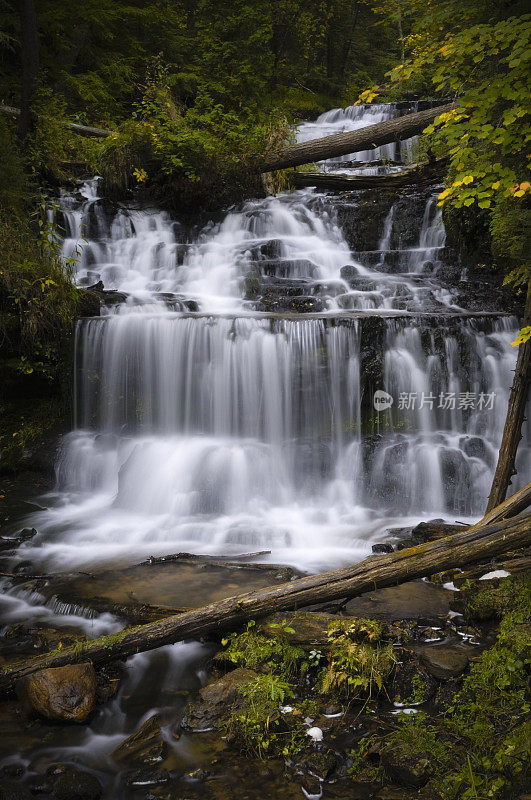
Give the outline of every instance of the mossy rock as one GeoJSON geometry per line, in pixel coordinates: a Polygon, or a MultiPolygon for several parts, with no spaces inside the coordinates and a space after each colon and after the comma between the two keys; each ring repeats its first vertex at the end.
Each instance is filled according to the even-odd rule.
{"type": "Polygon", "coordinates": [[[225,726],[231,713],[243,705],[243,698],[239,691],[240,687],[258,676],[257,672],[244,668],[237,668],[220,678],[209,683],[200,690],[198,699],[189,703],[186,709],[182,724],[184,728],[198,732],[214,729],[219,729],[225,726]]]}

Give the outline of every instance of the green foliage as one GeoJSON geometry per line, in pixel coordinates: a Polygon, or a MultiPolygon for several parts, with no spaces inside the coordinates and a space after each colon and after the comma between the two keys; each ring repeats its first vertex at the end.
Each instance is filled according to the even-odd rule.
{"type": "Polygon", "coordinates": [[[55,423],[60,415],[56,400],[48,397],[59,389],[65,372],[65,354],[79,298],[70,277],[71,265],[64,265],[59,256],[58,245],[44,199],[38,197],[33,184],[26,174],[10,126],[2,117],[0,123],[0,340],[1,344],[0,377],[4,389],[0,435],[3,466],[12,467],[27,447],[55,423]],[[30,410],[28,400],[32,395],[38,398],[35,407],[30,410]]]}
{"type": "Polygon", "coordinates": [[[334,622],[329,625],[330,648],[327,668],[322,677],[320,689],[322,693],[337,692],[352,698],[363,696],[371,696],[374,691],[381,691],[384,680],[393,668],[396,660],[391,643],[383,645],[380,641],[384,629],[381,623],[362,619],[334,622]]]}
{"type": "Polygon", "coordinates": [[[434,769],[432,785],[445,800],[479,800],[518,796],[518,790],[523,788],[530,754],[531,728],[527,695],[527,679],[529,663],[530,634],[531,582],[529,578],[507,578],[497,587],[486,587],[466,597],[470,611],[482,618],[495,614],[502,617],[496,642],[493,647],[483,652],[473,664],[444,716],[433,719],[422,713],[407,718],[388,739],[388,744],[407,741],[429,756],[434,769]]]}
{"type": "Polygon", "coordinates": [[[256,630],[255,622],[251,620],[242,633],[233,633],[221,642],[226,648],[218,657],[229,661],[238,666],[254,669],[266,668],[275,672],[281,679],[286,680],[294,679],[307,670],[308,666],[306,653],[302,649],[291,644],[286,635],[293,630],[286,626],[269,625],[275,628],[275,636],[268,637],[256,630]]]}
{"type": "Polygon", "coordinates": [[[435,5],[425,0],[408,0],[407,5],[414,21],[411,34],[405,41],[409,57],[390,72],[394,85],[404,88],[411,79],[419,76],[428,77],[436,91],[443,96],[459,95],[459,107],[440,115],[424,132],[434,153],[450,157],[446,187],[439,196],[439,205],[459,210],[488,211],[494,253],[508,269],[523,268],[524,278],[529,274],[528,243],[524,229],[528,216],[524,208],[531,189],[525,145],[529,140],[528,120],[531,109],[527,80],[531,58],[531,15],[523,13],[523,4],[516,2],[498,3],[473,0],[464,7],[453,0],[435,5]],[[519,228],[511,235],[506,217],[507,211],[519,228]]]}
{"type": "Polygon", "coordinates": [[[293,687],[272,672],[260,676],[240,687],[240,693],[244,699],[241,711],[232,715],[228,723],[229,735],[242,751],[261,758],[265,755],[290,755],[298,750],[303,740],[303,722],[301,713],[289,715],[289,721],[278,709],[285,701],[294,699],[293,687]]]}

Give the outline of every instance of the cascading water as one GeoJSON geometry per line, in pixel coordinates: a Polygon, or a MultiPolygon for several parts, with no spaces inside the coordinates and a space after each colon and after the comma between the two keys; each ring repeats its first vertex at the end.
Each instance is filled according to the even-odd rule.
{"type": "MultiPolygon", "coordinates": [[[[258,548],[271,550],[271,559],[314,570],[365,555],[375,537],[397,517],[417,518],[432,514],[472,516],[481,512],[491,476],[515,356],[509,345],[515,320],[454,320],[434,328],[429,320],[417,324],[409,313],[460,309],[436,274],[445,252],[445,233],[434,190],[390,202],[371,249],[370,235],[362,241],[363,249],[351,250],[333,200],[310,190],[251,201],[193,235],[162,212],[110,207],[98,198],[96,181],[91,181],[77,198],[64,198],[65,256],[79,250],[78,281],[85,285],[101,280],[107,290],[105,316],[79,322],[76,347],[76,428],[63,442],[58,463],[57,500],[33,521],[40,533],[26,548],[26,557],[71,565],[184,550],[204,553],[231,552],[258,548]],[[395,404],[375,420],[371,400],[374,389],[384,388],[395,404]],[[491,398],[492,409],[465,406],[466,393],[491,398]],[[323,311],[317,318],[287,318],[286,311],[323,311]],[[369,320],[383,309],[401,320],[369,320]],[[420,223],[409,218],[423,208],[420,223]]],[[[335,110],[300,128],[299,139],[328,133],[331,126],[363,126],[398,113],[393,105],[335,110]]],[[[361,230],[367,219],[362,210],[352,209],[353,226],[361,230]]]]}
{"type": "MultiPolygon", "coordinates": [[[[510,346],[517,324],[515,318],[465,315],[462,296],[444,277],[455,256],[446,246],[436,187],[373,198],[361,191],[342,198],[305,190],[245,203],[196,232],[156,210],[117,206],[99,197],[97,178],[61,200],[64,257],[76,256],[78,284],[103,290],[103,316],[79,321],[76,334],[75,427],[63,440],[58,455],[56,489],[27,521],[39,533],[19,548],[18,558],[52,571],[116,566],[181,551],[214,555],[267,550],[262,559],[312,571],[362,559],[389,528],[436,516],[467,521],[481,515],[492,477],[516,357],[510,346]],[[374,391],[386,392],[387,404],[375,411],[374,391]]],[[[116,744],[164,702],[184,672],[187,684],[198,685],[197,666],[208,650],[197,644],[174,646],[131,660],[129,677],[111,708],[99,715],[92,726],[48,754],[48,758],[81,758],[96,769],[116,744]],[[152,680],[136,710],[130,711],[141,682],[152,669],[161,679],[155,693],[152,680]]],[[[396,105],[336,109],[299,128],[299,141],[370,124],[398,114],[396,105]]],[[[2,600],[10,622],[32,615],[46,623],[63,610],[71,622],[73,609],[45,603],[42,596],[10,588],[2,600]]],[[[359,154],[361,161],[404,160],[409,143],[359,154]]],[[[121,622],[108,614],[79,624],[93,634],[116,630],[121,622]]],[[[521,444],[515,489],[529,469],[530,452],[521,444]]],[[[325,164],[324,169],[350,169],[347,156],[341,164],[325,164]]],[[[389,171],[400,167],[381,165],[367,170],[389,171]]]]}

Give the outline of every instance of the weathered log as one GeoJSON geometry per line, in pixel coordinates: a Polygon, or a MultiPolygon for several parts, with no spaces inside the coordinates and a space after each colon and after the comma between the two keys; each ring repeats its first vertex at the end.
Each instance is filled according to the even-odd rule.
{"type": "Polygon", "coordinates": [[[445,105],[402,116],[352,131],[335,134],[322,138],[299,143],[286,147],[280,155],[267,157],[260,166],[261,172],[268,172],[291,167],[371,149],[420,134],[435,118],[456,108],[457,103],[450,103],[445,105]]]}
{"type": "Polygon", "coordinates": [[[187,638],[196,638],[211,635],[218,635],[223,631],[233,629],[251,618],[258,618],[274,613],[341,598],[357,596],[368,591],[412,580],[429,574],[467,565],[531,543],[531,514],[474,530],[469,530],[432,542],[381,556],[373,556],[356,565],[320,574],[308,576],[264,589],[232,597],[185,613],[172,616],[149,624],[131,628],[114,635],[103,637],[55,652],[41,655],[3,669],[0,673],[0,693],[10,690],[19,679],[43,668],[55,667],[81,660],[92,661],[95,666],[157,648],[187,638]]]}
{"type": "Polygon", "coordinates": [[[344,175],[321,172],[292,172],[289,177],[290,183],[294,188],[313,187],[323,190],[336,191],[349,191],[357,189],[387,189],[391,190],[412,184],[420,185],[424,183],[432,183],[437,173],[442,175],[447,159],[442,159],[432,164],[426,162],[413,165],[398,172],[382,175],[344,175]]]}
{"type": "MultiPolygon", "coordinates": [[[[524,421],[531,377],[531,338],[519,346],[517,362],[512,386],[510,392],[506,419],[495,472],[487,506],[487,512],[499,505],[504,499],[512,477],[515,473],[515,463],[518,445],[521,438],[521,429],[524,421]]],[[[527,298],[523,326],[531,326],[531,276],[528,283],[527,298]]]]}
{"type": "MultiPolygon", "coordinates": [[[[57,120],[60,124],[70,129],[77,134],[87,137],[105,138],[111,135],[115,135],[115,132],[107,129],[83,125],[63,120],[57,120]]],[[[20,117],[22,111],[18,108],[4,105],[0,105],[0,110],[9,116],[20,117]]]]}
{"type": "Polygon", "coordinates": [[[512,517],[526,510],[531,504],[531,481],[521,489],[512,495],[506,500],[492,510],[487,512],[484,517],[472,526],[469,530],[480,528],[498,521],[512,517]]]}

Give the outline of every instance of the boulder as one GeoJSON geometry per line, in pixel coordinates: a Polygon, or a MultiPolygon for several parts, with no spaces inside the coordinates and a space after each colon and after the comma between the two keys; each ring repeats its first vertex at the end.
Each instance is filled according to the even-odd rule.
{"type": "Polygon", "coordinates": [[[53,797],[57,800],[98,800],[102,797],[103,792],[103,788],[100,782],[96,776],[86,771],[59,764],[51,767],[47,770],[46,775],[53,787],[53,797]]]}
{"type": "Polygon", "coordinates": [[[166,743],[162,737],[160,721],[160,717],[156,714],[151,717],[135,732],[126,739],[112,751],[112,758],[116,761],[133,761],[137,763],[152,764],[160,762],[164,756],[166,751],[166,743]]]}
{"type": "Polygon", "coordinates": [[[85,721],[92,711],[94,707],[96,696],[96,677],[92,663],[87,662],[42,670],[19,680],[16,686],[16,692],[21,702],[28,712],[34,712],[50,720],[81,723],[85,721]]]}
{"type": "Polygon", "coordinates": [[[241,707],[243,700],[239,690],[242,685],[257,677],[257,673],[252,670],[239,667],[205,686],[199,691],[199,699],[188,704],[183,721],[183,727],[198,732],[222,727],[228,716],[234,708],[241,707]]]}
{"type": "Polygon", "coordinates": [[[411,535],[414,540],[420,542],[426,542],[452,535],[458,532],[461,532],[466,529],[466,526],[446,523],[441,519],[436,519],[420,523],[412,529],[411,535]]]}
{"type": "Polygon", "coordinates": [[[422,787],[428,782],[430,775],[430,765],[429,758],[412,744],[408,742],[398,742],[387,746],[382,750],[381,759],[385,772],[391,780],[400,786],[412,789],[418,789],[422,787]]]}

